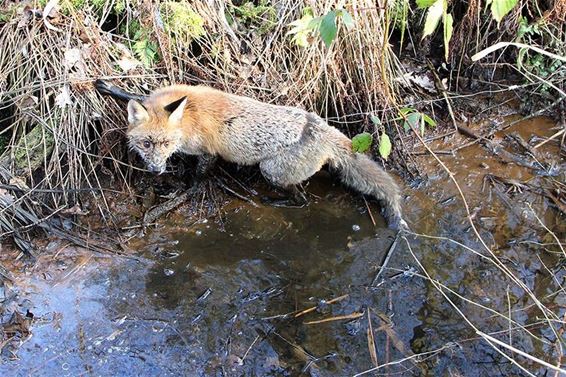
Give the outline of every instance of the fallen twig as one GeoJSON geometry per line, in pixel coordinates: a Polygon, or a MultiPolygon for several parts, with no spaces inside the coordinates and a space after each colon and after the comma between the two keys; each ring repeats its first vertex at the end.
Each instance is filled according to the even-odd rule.
{"type": "MultiPolygon", "coordinates": [[[[293,316],[293,318],[297,318],[304,315],[314,311],[318,309],[320,305],[310,307],[306,309],[302,310],[295,311],[283,314],[281,314],[263,318],[264,320],[275,319],[284,319],[293,316]]],[[[331,299],[327,301],[325,300],[321,300],[321,303],[327,304],[332,304],[341,301],[349,296],[349,294],[344,294],[344,295],[331,299]]]]}
{"type": "Polygon", "coordinates": [[[381,264],[378,272],[372,281],[370,285],[370,286],[374,286],[374,285],[385,270],[392,255],[398,243],[400,237],[401,231],[398,231],[394,240],[390,247],[385,255],[384,259],[381,264]]]}
{"type": "Polygon", "coordinates": [[[353,313],[346,315],[340,315],[319,320],[318,320],[303,322],[303,324],[307,325],[324,323],[342,320],[351,319],[355,319],[359,318],[365,314],[362,312],[353,312],[353,313]]]}
{"type": "Polygon", "coordinates": [[[221,179],[217,178],[216,181],[219,187],[230,194],[231,194],[240,199],[249,203],[256,208],[260,206],[257,204],[250,198],[238,193],[226,185],[221,179]]]}
{"type": "Polygon", "coordinates": [[[375,342],[372,326],[370,312],[369,307],[367,310],[368,325],[367,332],[368,347],[372,364],[376,367],[380,366],[379,365],[377,357],[376,347],[375,342]]]}
{"type": "Polygon", "coordinates": [[[199,191],[199,186],[194,186],[189,189],[185,191],[177,196],[171,199],[152,208],[145,213],[142,224],[146,226],[149,224],[154,223],[158,218],[180,206],[185,202],[193,195],[199,191]]]}
{"type": "Polygon", "coordinates": [[[566,129],[562,129],[551,136],[545,140],[544,140],[533,147],[535,149],[537,149],[548,142],[562,135],[566,132],[566,129]]]}

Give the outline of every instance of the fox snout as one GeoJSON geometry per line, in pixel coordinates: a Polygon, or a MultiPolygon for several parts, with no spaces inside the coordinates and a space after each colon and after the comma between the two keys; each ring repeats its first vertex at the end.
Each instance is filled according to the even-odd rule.
{"type": "Polygon", "coordinates": [[[168,158],[169,158],[170,154],[166,153],[159,153],[160,151],[156,148],[152,150],[143,150],[140,148],[135,148],[139,155],[142,159],[146,167],[150,172],[155,173],[159,175],[165,172],[168,158]]]}
{"type": "Polygon", "coordinates": [[[166,168],[166,163],[164,162],[162,163],[149,163],[147,164],[147,168],[150,172],[155,173],[158,175],[160,175],[165,172],[166,168]]]}
{"type": "Polygon", "coordinates": [[[156,136],[146,136],[146,134],[142,134],[142,136],[137,136],[129,135],[129,147],[140,156],[149,171],[158,174],[165,173],[167,161],[171,155],[175,152],[177,143],[165,138],[156,136]]]}

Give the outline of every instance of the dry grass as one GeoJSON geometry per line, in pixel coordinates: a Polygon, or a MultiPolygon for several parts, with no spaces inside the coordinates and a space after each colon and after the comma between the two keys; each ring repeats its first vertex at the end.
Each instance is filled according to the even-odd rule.
{"type": "MultiPolygon", "coordinates": [[[[0,236],[24,233],[53,212],[53,208],[63,209],[75,205],[81,191],[95,192],[101,209],[105,207],[105,197],[96,190],[102,187],[101,178],[126,183],[125,155],[122,146],[124,120],[116,104],[107,102],[94,92],[91,81],[95,77],[116,75],[115,64],[125,47],[113,41],[110,35],[101,31],[95,23],[84,18],[59,14],[50,21],[50,30],[43,19],[34,16],[35,10],[19,7],[19,13],[12,20],[0,26],[0,48],[11,53],[0,54],[0,87],[1,135],[9,141],[0,159],[4,199],[1,206],[2,230],[0,236]],[[22,208],[26,208],[32,216],[22,218],[22,208]]],[[[120,75],[120,79],[128,82],[128,86],[140,89],[141,83],[155,83],[155,73],[144,70],[131,76],[120,75]]]]}
{"type": "MultiPolygon", "coordinates": [[[[301,106],[325,115],[337,115],[353,113],[366,113],[393,104],[395,100],[395,92],[391,78],[395,73],[395,58],[388,43],[388,35],[386,14],[375,7],[375,2],[365,0],[352,2],[350,10],[357,21],[357,27],[351,31],[339,26],[337,42],[327,49],[320,40],[301,48],[290,41],[288,24],[300,18],[304,4],[296,1],[282,0],[276,2],[277,22],[269,32],[262,34],[259,29],[242,32],[243,26],[236,23],[230,26],[223,17],[218,17],[219,12],[229,12],[229,9],[219,9],[219,4],[212,2],[194,2],[194,9],[207,20],[207,33],[198,39],[199,50],[187,49],[186,41],[172,38],[154,26],[161,48],[167,51],[164,55],[169,78],[173,81],[200,83],[204,82],[228,91],[283,105],[301,106]]],[[[322,15],[336,7],[336,1],[328,0],[314,3],[314,15],[322,15]]]]}

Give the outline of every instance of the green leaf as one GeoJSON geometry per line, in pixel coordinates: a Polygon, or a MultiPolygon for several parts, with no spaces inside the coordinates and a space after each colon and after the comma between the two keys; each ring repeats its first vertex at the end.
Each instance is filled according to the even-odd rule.
{"type": "Polygon", "coordinates": [[[293,35],[292,40],[295,44],[302,47],[306,47],[309,43],[308,39],[313,29],[311,26],[311,22],[313,18],[312,14],[307,13],[300,19],[292,22],[288,25],[293,28],[287,32],[287,35],[293,35]]]}
{"type": "Polygon", "coordinates": [[[443,22],[444,40],[445,56],[445,60],[448,61],[449,49],[449,43],[452,36],[453,28],[453,18],[451,14],[449,13],[445,14],[443,22]]]}
{"type": "Polygon", "coordinates": [[[407,28],[408,16],[409,0],[401,0],[401,5],[402,7],[399,15],[399,12],[395,12],[395,17],[392,25],[399,25],[395,27],[400,28],[400,34],[399,47],[400,51],[403,49],[405,32],[407,28]]]}
{"type": "Polygon", "coordinates": [[[434,4],[436,0],[417,0],[416,3],[418,8],[423,9],[427,8],[434,4]]]}
{"type": "Polygon", "coordinates": [[[302,12],[303,15],[308,15],[312,17],[310,18],[314,17],[314,12],[312,8],[313,7],[308,6],[304,8],[302,12]]]}
{"type": "Polygon", "coordinates": [[[325,15],[321,21],[319,29],[320,35],[326,46],[328,49],[336,36],[337,31],[336,22],[336,15],[335,11],[331,11],[325,15]]]}
{"type": "Polygon", "coordinates": [[[428,8],[422,39],[432,34],[435,30],[439,22],[442,17],[446,4],[445,5],[446,0],[436,0],[433,5],[428,8]]]}
{"type": "Polygon", "coordinates": [[[373,140],[373,136],[369,133],[365,132],[357,135],[352,138],[352,149],[354,152],[363,153],[369,150],[373,140]]]}
{"type": "Polygon", "coordinates": [[[380,126],[382,123],[380,119],[375,115],[371,115],[370,118],[372,122],[375,126],[380,126]]]}
{"type": "Polygon", "coordinates": [[[426,114],[422,113],[422,115],[424,122],[427,122],[425,123],[429,125],[428,126],[432,128],[436,127],[437,124],[435,120],[434,120],[426,114]]]}
{"type": "Polygon", "coordinates": [[[406,107],[399,109],[399,113],[402,115],[406,115],[410,113],[415,112],[415,109],[407,107],[406,107]]]}
{"type": "Polygon", "coordinates": [[[523,67],[523,63],[526,55],[527,57],[528,55],[528,48],[521,48],[518,53],[517,60],[517,66],[518,70],[521,70],[523,67]]]}
{"type": "Polygon", "coordinates": [[[497,21],[498,25],[503,18],[507,13],[508,13],[514,8],[518,1],[519,0],[492,0],[491,5],[491,11],[493,18],[497,21]]]}
{"type": "Polygon", "coordinates": [[[411,129],[414,128],[418,128],[421,118],[421,113],[417,112],[414,112],[407,115],[404,124],[404,128],[406,131],[411,129]]]}
{"type": "Polygon", "coordinates": [[[380,138],[379,145],[379,152],[382,158],[386,159],[387,160],[390,154],[392,149],[392,145],[389,136],[385,133],[383,133],[380,138]]]}
{"type": "Polygon", "coordinates": [[[308,28],[312,30],[315,30],[319,28],[322,21],[323,17],[316,17],[311,20],[308,25],[308,28]]]}
{"type": "Polygon", "coordinates": [[[154,64],[157,59],[157,50],[158,48],[156,44],[147,39],[143,39],[136,42],[132,47],[139,60],[143,63],[145,67],[150,67],[154,64]]]}
{"type": "Polygon", "coordinates": [[[342,20],[347,30],[351,30],[354,28],[355,22],[350,13],[345,10],[342,10],[341,15],[342,20]]]}

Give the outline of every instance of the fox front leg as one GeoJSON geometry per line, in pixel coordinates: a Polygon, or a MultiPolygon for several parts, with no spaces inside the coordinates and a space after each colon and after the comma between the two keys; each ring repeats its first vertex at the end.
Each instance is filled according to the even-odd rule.
{"type": "Polygon", "coordinates": [[[198,155],[198,160],[194,178],[195,182],[201,181],[208,174],[215,164],[217,160],[217,156],[208,154],[198,155]]]}

